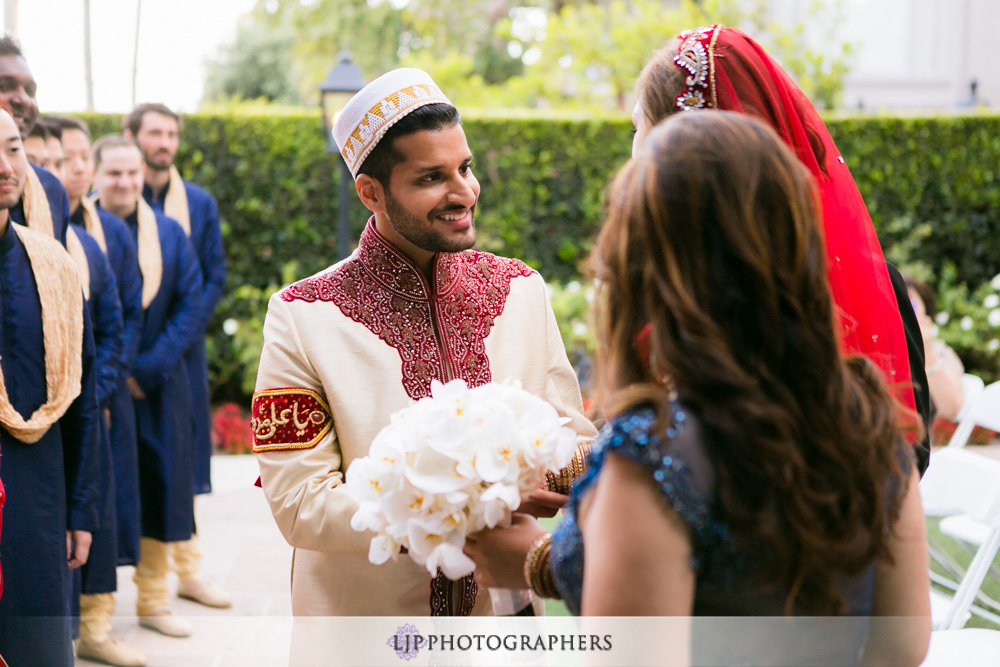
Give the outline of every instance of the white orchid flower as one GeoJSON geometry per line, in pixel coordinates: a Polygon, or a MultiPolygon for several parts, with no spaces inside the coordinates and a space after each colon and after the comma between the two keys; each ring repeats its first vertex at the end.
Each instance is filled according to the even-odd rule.
{"type": "Polygon", "coordinates": [[[379,535],[371,539],[369,554],[369,562],[376,565],[382,564],[391,559],[395,560],[399,553],[401,545],[391,538],[385,535],[379,535]]]}
{"type": "Polygon", "coordinates": [[[379,460],[374,460],[369,457],[361,457],[351,462],[346,474],[346,485],[354,497],[360,501],[377,501],[386,493],[398,489],[402,481],[402,467],[395,468],[379,460]]]}
{"type": "Polygon", "coordinates": [[[550,405],[541,401],[531,407],[520,423],[521,433],[527,444],[524,455],[527,463],[531,468],[542,468],[547,466],[556,469],[562,468],[572,459],[576,443],[575,432],[563,427],[563,423],[570,420],[559,417],[555,409],[550,405]]]}
{"type": "Polygon", "coordinates": [[[430,553],[425,564],[428,570],[434,575],[439,568],[449,579],[457,580],[472,573],[475,569],[475,564],[464,552],[462,546],[448,542],[441,544],[430,553]]]}
{"type": "Polygon", "coordinates": [[[463,523],[452,516],[437,518],[411,519],[408,525],[409,551],[415,562],[426,566],[429,572],[434,575],[439,567],[451,578],[459,578],[471,572],[475,565],[467,567],[471,562],[462,552],[466,536],[463,523]],[[462,573],[455,575],[461,569],[462,573]]]}
{"type": "MultiPolygon", "coordinates": [[[[447,383],[442,383],[435,379],[431,381],[430,391],[436,405],[447,404],[452,401],[459,403],[467,397],[469,393],[469,388],[467,383],[462,379],[456,379],[452,380],[447,383]]],[[[427,402],[426,401],[418,401],[418,405],[422,402],[427,402]]]]}
{"type": "Polygon", "coordinates": [[[456,462],[434,449],[429,448],[415,454],[411,465],[407,467],[404,474],[407,481],[418,489],[433,494],[448,493],[460,490],[468,484],[469,480],[456,472],[456,462]]]}
{"type": "Polygon", "coordinates": [[[379,532],[386,528],[388,524],[387,517],[382,513],[380,504],[372,501],[366,501],[361,503],[351,519],[351,525],[352,529],[358,532],[371,531],[379,532]]]}
{"type": "Polygon", "coordinates": [[[492,485],[480,495],[480,500],[483,504],[483,519],[487,527],[493,528],[509,517],[511,512],[517,510],[521,502],[521,489],[516,485],[497,483],[492,485]]]}
{"type": "Polygon", "coordinates": [[[494,409],[484,410],[480,418],[482,422],[476,430],[476,450],[474,456],[474,465],[478,478],[487,483],[504,481],[515,482],[522,468],[524,445],[517,426],[516,416],[504,404],[497,404],[494,409]]]}
{"type": "Polygon", "coordinates": [[[401,490],[385,496],[381,505],[389,525],[404,525],[409,518],[429,516],[433,511],[434,495],[416,488],[407,483],[401,490]]]}

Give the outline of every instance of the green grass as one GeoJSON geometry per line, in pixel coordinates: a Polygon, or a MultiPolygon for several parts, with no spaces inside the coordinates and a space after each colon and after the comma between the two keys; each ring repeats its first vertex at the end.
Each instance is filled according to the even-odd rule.
{"type": "MultiPolygon", "coordinates": [[[[972,555],[953,539],[941,533],[939,529],[937,520],[927,519],[927,529],[929,542],[938,549],[944,552],[964,568],[968,566],[972,559],[972,555]]],[[[988,573],[981,586],[981,591],[988,597],[994,600],[1000,600],[1000,581],[992,573],[988,573]]],[[[984,628],[1000,630],[1000,626],[974,614],[970,618],[965,627],[974,628],[984,628]]],[[[931,569],[939,574],[952,578],[951,574],[931,558],[931,569]]],[[[951,591],[932,584],[935,588],[944,593],[950,595],[951,591]]],[[[994,566],[1000,570],[1000,554],[994,561],[994,566]]]]}
{"type": "MultiPolygon", "coordinates": [[[[555,617],[566,617],[571,615],[563,602],[559,600],[545,599],[545,612],[546,616],[555,617]]],[[[550,532],[554,530],[561,520],[561,512],[554,517],[546,519],[540,519],[540,521],[550,532]]]]}

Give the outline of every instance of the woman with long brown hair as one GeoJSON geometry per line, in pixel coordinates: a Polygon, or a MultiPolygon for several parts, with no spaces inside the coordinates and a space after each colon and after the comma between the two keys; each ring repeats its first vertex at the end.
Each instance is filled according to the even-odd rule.
{"type": "MultiPolygon", "coordinates": [[[[812,175],[770,127],[740,114],[713,112],[675,116],[644,136],[608,192],[608,217],[592,255],[598,286],[596,386],[610,421],[595,443],[590,467],[571,492],[565,519],[552,537],[534,520],[518,514],[512,527],[476,534],[467,546],[482,586],[531,587],[539,594],[562,597],[573,614],[604,616],[693,616],[788,615],[913,616],[905,631],[878,645],[889,665],[920,664],[930,633],[925,536],[913,454],[898,423],[900,412],[877,367],[863,356],[844,356],[827,278],[826,259],[812,175]]],[[[856,657],[860,646],[849,643],[842,650],[856,657]]]]}

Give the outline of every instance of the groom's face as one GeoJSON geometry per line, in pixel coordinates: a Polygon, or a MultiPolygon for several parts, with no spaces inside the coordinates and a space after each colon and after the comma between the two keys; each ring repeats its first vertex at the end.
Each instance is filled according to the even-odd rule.
{"type": "Polygon", "coordinates": [[[475,210],[481,188],[472,170],[472,156],[461,125],[456,124],[439,130],[420,131],[395,139],[394,150],[405,157],[393,167],[386,192],[386,215],[397,234],[419,249],[431,252],[457,252],[472,247],[476,241],[475,210]]]}

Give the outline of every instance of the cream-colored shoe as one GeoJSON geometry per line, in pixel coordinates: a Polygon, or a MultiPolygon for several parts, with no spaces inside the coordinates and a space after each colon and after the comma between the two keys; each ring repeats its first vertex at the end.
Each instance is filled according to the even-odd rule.
{"type": "Polygon", "coordinates": [[[213,608],[228,608],[232,606],[232,599],[230,594],[219,586],[200,579],[180,580],[177,591],[178,597],[190,600],[213,608]]]}
{"type": "Polygon", "coordinates": [[[84,639],[79,642],[76,653],[78,657],[101,662],[118,667],[146,667],[148,658],[131,647],[113,638],[108,638],[99,644],[92,644],[84,639]]]}
{"type": "Polygon", "coordinates": [[[176,615],[172,612],[166,609],[156,609],[148,615],[139,616],[139,626],[156,631],[167,636],[182,638],[190,636],[192,632],[192,627],[190,622],[186,619],[176,615]]]}

